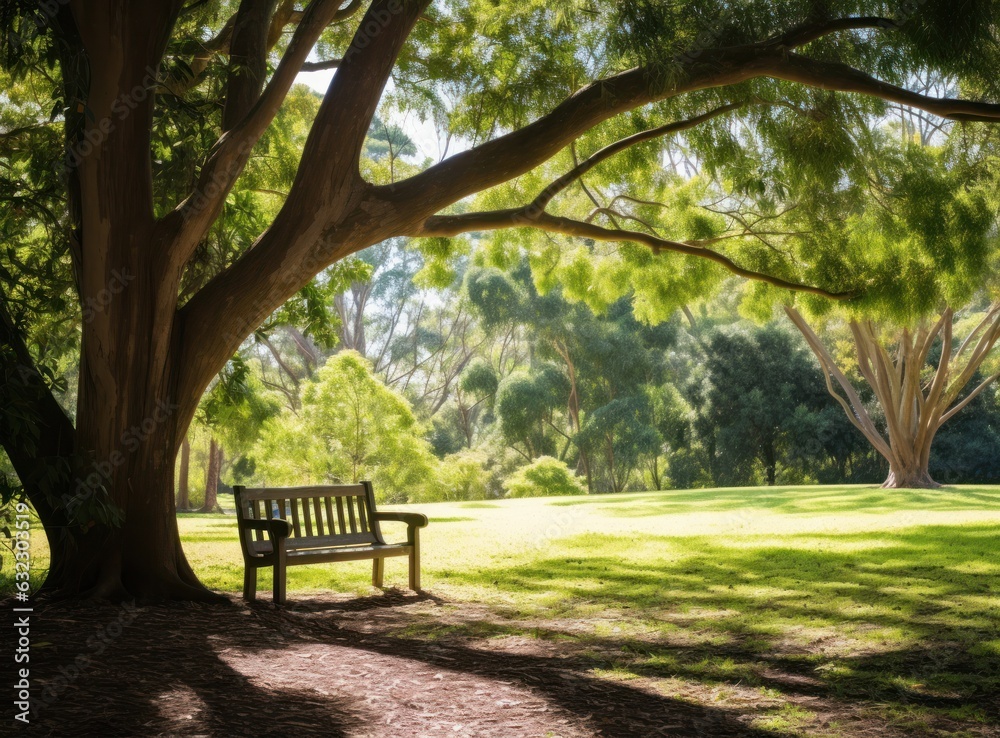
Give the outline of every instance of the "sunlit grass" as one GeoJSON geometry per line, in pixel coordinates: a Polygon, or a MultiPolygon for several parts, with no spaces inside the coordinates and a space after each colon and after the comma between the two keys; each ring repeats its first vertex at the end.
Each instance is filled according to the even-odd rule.
{"type": "MultiPolygon", "coordinates": [[[[756,705],[753,724],[773,731],[822,735],[852,734],[834,722],[819,730],[802,695],[880,706],[871,715],[900,729],[934,735],[936,720],[956,722],[978,734],[998,727],[1000,717],[987,696],[1000,693],[1000,489],[963,487],[932,491],[891,491],[870,487],[802,487],[710,490],[417,505],[432,521],[422,534],[424,587],[466,617],[421,617],[400,626],[402,637],[485,639],[515,637],[557,641],[591,663],[594,673],[617,679],[646,679],[663,692],[693,700],[756,705]]],[[[232,515],[183,515],[178,519],[186,553],[200,579],[213,588],[236,593],[242,586],[243,566],[232,515]]],[[[289,599],[319,591],[371,595],[370,562],[290,567],[289,599]]],[[[405,559],[389,559],[386,566],[386,585],[405,587],[405,559]]],[[[269,569],[259,573],[260,597],[268,597],[269,569]]],[[[402,526],[387,524],[386,536],[402,538],[402,526]]]]}

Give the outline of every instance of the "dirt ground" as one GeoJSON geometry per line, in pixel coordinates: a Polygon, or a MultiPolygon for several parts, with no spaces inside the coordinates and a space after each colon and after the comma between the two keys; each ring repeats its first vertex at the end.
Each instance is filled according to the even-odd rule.
{"type": "MultiPolygon", "coordinates": [[[[474,605],[453,606],[430,596],[392,591],[360,599],[337,595],[299,597],[287,608],[277,609],[264,600],[250,607],[234,596],[232,607],[180,604],[152,607],[48,604],[32,614],[31,680],[34,712],[30,725],[14,734],[57,736],[420,736],[557,737],[614,736],[766,736],[789,735],[750,727],[756,709],[749,700],[745,709],[704,706],[712,699],[670,696],[653,680],[616,678],[595,673],[593,663],[574,650],[572,642],[516,636],[472,637],[459,626],[450,637],[429,638],[413,623],[476,623],[479,629],[496,614],[474,605]]],[[[876,723],[839,715],[847,735],[887,735],[876,723]]],[[[805,684],[801,695],[812,711],[823,707],[805,684]]],[[[794,673],[775,677],[795,680],[794,673]]]]}

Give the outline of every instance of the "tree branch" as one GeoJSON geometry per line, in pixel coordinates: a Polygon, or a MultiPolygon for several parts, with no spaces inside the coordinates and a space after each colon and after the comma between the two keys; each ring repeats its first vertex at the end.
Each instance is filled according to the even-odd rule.
{"type": "Polygon", "coordinates": [[[303,63],[300,71],[305,72],[312,72],[338,68],[343,63],[343,59],[333,59],[329,60],[303,63]]]}
{"type": "Polygon", "coordinates": [[[259,98],[264,82],[268,49],[267,40],[269,22],[274,11],[276,0],[241,0],[232,30],[226,91],[222,122],[223,133],[232,129],[244,118],[259,98]]]}
{"type": "Polygon", "coordinates": [[[541,192],[528,206],[529,211],[543,211],[555,196],[567,188],[570,184],[607,159],[635,145],[673,133],[689,129],[729,112],[745,107],[746,103],[730,103],[697,116],[639,132],[606,146],[575,166],[571,170],[554,181],[541,192]]]}
{"type": "Polygon", "coordinates": [[[951,120],[1000,121],[1000,104],[930,97],[883,82],[845,64],[815,60],[774,46],[752,45],[704,51],[683,80],[665,88],[654,84],[657,75],[651,67],[638,67],[590,84],[529,125],[455,155],[406,180],[376,188],[378,194],[396,207],[419,207],[418,218],[428,216],[469,195],[517,177],[550,158],[592,127],[621,113],[691,91],[722,87],[765,76],[828,90],[859,93],[917,108],[951,120]]]}
{"type": "Polygon", "coordinates": [[[835,361],[818,336],[795,308],[787,305],[783,308],[795,326],[800,330],[821,366],[829,393],[843,408],[850,422],[861,431],[878,452],[890,462],[894,459],[892,449],[875,426],[856,391],[835,361]],[[834,390],[830,377],[835,378],[846,395],[846,399],[834,390]]]}
{"type": "Polygon", "coordinates": [[[529,206],[522,208],[447,216],[432,216],[410,236],[441,236],[448,237],[472,231],[486,231],[517,227],[530,227],[545,231],[603,241],[629,241],[649,246],[656,255],[662,251],[668,251],[710,260],[722,266],[732,273],[748,279],[764,282],[780,288],[809,293],[837,300],[845,300],[856,296],[856,292],[833,292],[817,287],[798,283],[743,268],[724,255],[691,243],[683,243],[661,238],[638,231],[605,228],[594,224],[545,213],[530,215],[528,211],[529,206]]]}
{"type": "MultiPolygon", "coordinates": [[[[181,387],[197,397],[203,385],[218,372],[246,336],[274,310],[334,260],[391,236],[401,226],[363,202],[369,191],[358,171],[361,149],[390,73],[418,18],[431,0],[375,0],[366,13],[337,73],[332,80],[309,133],[295,182],[272,225],[238,261],[208,282],[179,312],[175,320],[184,345],[178,355],[181,387]],[[341,156],[331,157],[329,152],[341,152],[341,156]]],[[[296,35],[273,78],[247,119],[220,141],[215,169],[231,187],[232,161],[243,167],[253,141],[263,132],[332,12],[328,0],[314,0],[296,31],[296,35]]],[[[198,217],[198,239],[213,219],[198,212],[188,223],[198,217]]],[[[202,181],[211,182],[211,172],[202,174],[202,181]]],[[[222,207],[218,196],[213,206],[222,207]]]]}
{"type": "Polygon", "coordinates": [[[242,171],[254,146],[273,119],[299,71],[322,32],[334,20],[340,0],[313,0],[306,9],[289,45],[272,78],[254,104],[239,123],[224,133],[214,147],[201,171],[195,190],[170,213],[160,221],[176,229],[175,244],[168,257],[172,268],[179,269],[185,264],[204,234],[217,217],[224,201],[236,179],[242,171]]]}

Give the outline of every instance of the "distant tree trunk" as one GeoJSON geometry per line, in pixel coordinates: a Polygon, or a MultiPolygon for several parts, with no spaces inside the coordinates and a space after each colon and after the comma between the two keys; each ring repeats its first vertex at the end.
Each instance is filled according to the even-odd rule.
{"type": "Polygon", "coordinates": [[[662,477],[659,468],[659,454],[654,454],[649,466],[651,475],[651,480],[656,491],[662,491],[662,477]]]}
{"type": "MultiPolygon", "coordinates": [[[[556,341],[554,345],[566,365],[571,388],[567,406],[569,416],[571,421],[572,429],[579,433],[581,429],[579,398],[575,368],[565,343],[556,341]]],[[[580,447],[579,464],[583,471],[587,482],[588,494],[593,494],[593,486],[591,466],[588,452],[580,447]]]]}
{"type": "Polygon", "coordinates": [[[850,326],[854,339],[860,373],[872,389],[885,415],[887,438],[879,431],[850,382],[816,334],[794,308],[785,306],[786,313],[803,334],[823,368],[829,392],[841,404],[850,420],[889,463],[890,473],[882,486],[886,488],[935,488],[941,486],[928,474],[932,441],[940,427],[1000,377],[1000,372],[988,377],[959,401],[958,396],[973,377],[1000,338],[1000,306],[994,305],[957,349],[953,348],[953,310],[947,307],[933,328],[922,323],[914,333],[905,328],[900,333],[895,357],[880,343],[878,331],[871,321],[851,321],[850,326]],[[942,342],[941,356],[929,380],[925,383],[921,377],[930,350],[939,335],[942,342]],[[836,380],[843,395],[836,391],[831,378],[836,380]]]}
{"type": "Polygon", "coordinates": [[[177,502],[176,506],[178,510],[186,510],[190,508],[189,489],[190,443],[186,436],[181,445],[180,455],[179,476],[177,502]]]}
{"type": "Polygon", "coordinates": [[[768,486],[775,486],[776,482],[776,454],[773,446],[766,448],[765,455],[765,466],[767,482],[768,486]]]}
{"type": "Polygon", "coordinates": [[[205,500],[200,512],[213,512],[217,511],[218,507],[217,497],[222,457],[222,450],[215,438],[212,438],[210,444],[206,479],[205,500]]]}

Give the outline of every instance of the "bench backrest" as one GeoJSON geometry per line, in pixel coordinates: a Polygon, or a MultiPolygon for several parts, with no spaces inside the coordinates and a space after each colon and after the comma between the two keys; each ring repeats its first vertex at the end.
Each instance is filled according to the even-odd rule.
{"type": "MultiPolygon", "coordinates": [[[[384,543],[378,523],[374,520],[375,500],[371,482],[364,481],[356,484],[282,488],[251,488],[233,486],[238,521],[283,518],[291,525],[291,532],[286,542],[288,550],[384,543]]],[[[266,532],[247,530],[240,524],[241,543],[245,555],[257,555],[269,553],[271,549],[266,532]]]]}

